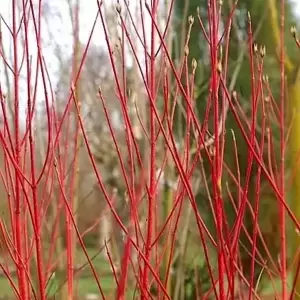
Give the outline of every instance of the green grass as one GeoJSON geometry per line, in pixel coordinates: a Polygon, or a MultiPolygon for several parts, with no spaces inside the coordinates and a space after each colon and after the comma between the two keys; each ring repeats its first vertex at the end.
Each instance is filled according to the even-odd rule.
{"type": "MultiPolygon", "coordinates": [[[[81,278],[78,283],[78,286],[79,296],[83,296],[88,293],[99,294],[99,290],[95,279],[90,277],[88,278],[81,278]]],[[[101,282],[101,287],[103,290],[105,294],[114,292],[113,291],[113,289],[114,283],[112,278],[105,277],[107,278],[99,278],[100,284],[101,282]]]]}
{"type": "MultiPolygon", "coordinates": [[[[76,266],[80,266],[87,265],[75,276],[78,280],[78,289],[79,296],[83,296],[88,293],[92,293],[99,294],[98,287],[95,278],[94,278],[90,267],[87,263],[87,260],[83,252],[79,249],[76,255],[75,262],[76,266]]],[[[110,270],[110,265],[104,257],[102,252],[93,259],[93,264],[96,271],[98,275],[99,281],[103,290],[105,294],[112,294],[115,288],[115,284],[113,276],[110,270]]],[[[0,298],[5,296],[12,297],[14,296],[13,291],[8,280],[4,276],[0,276],[0,298]]],[[[63,283],[59,282],[58,276],[54,276],[48,283],[48,295],[54,296],[53,295],[57,289],[63,283]]],[[[97,249],[88,249],[89,258],[97,254],[97,249]]]]}
{"type": "MultiPolygon", "coordinates": [[[[5,277],[1,276],[0,279],[0,299],[2,296],[2,298],[6,296],[10,297],[14,295],[12,288],[9,282],[5,277]]],[[[15,282],[16,284],[16,279],[15,282]]]]}

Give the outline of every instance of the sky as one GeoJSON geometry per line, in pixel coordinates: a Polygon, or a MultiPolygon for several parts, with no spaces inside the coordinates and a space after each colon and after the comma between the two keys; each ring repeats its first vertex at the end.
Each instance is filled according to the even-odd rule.
{"type": "MultiPolygon", "coordinates": [[[[64,52],[66,55],[71,54],[72,48],[70,45],[72,45],[71,27],[68,8],[66,0],[44,0],[45,3],[50,3],[51,11],[51,30],[55,36],[55,42],[60,44],[64,48],[64,52]]],[[[80,22],[81,26],[80,35],[80,39],[84,44],[87,40],[97,12],[97,0],[90,0],[88,1],[84,1],[84,5],[81,5],[80,10],[80,22]]],[[[11,4],[12,0],[0,0],[0,14],[6,21],[11,19],[10,16],[11,4]]],[[[100,27],[100,22],[98,22],[96,33],[93,37],[93,44],[103,46],[105,43],[104,34],[100,27]]],[[[50,65],[54,65],[55,57],[53,54],[54,41],[48,41],[49,47],[45,47],[44,50],[45,56],[50,65]]],[[[300,15],[300,0],[289,0],[294,3],[296,12],[300,15]]],[[[11,40],[7,37],[8,33],[2,25],[2,34],[4,40],[11,40]]],[[[117,2],[114,0],[104,0],[105,4],[108,5],[117,2]]],[[[133,3],[135,1],[129,1],[129,3],[133,3]]],[[[39,1],[32,1],[36,3],[39,1]]]]}
{"type": "MultiPolygon", "coordinates": [[[[47,6],[49,13],[45,15],[48,21],[48,24],[44,23],[42,34],[43,40],[43,55],[47,64],[47,67],[54,83],[55,84],[59,70],[59,63],[54,51],[57,44],[62,50],[64,57],[67,58],[71,56],[73,48],[72,47],[73,40],[71,23],[69,15],[68,0],[44,0],[42,2],[51,4],[47,6]],[[48,34],[50,26],[52,36],[48,34]]],[[[98,9],[97,0],[90,0],[88,1],[81,1],[82,5],[80,7],[80,41],[86,46],[98,9]]],[[[104,32],[99,17],[94,34],[92,38],[92,44],[102,47],[106,47],[104,32]]],[[[0,13],[7,22],[11,23],[11,4],[12,0],[0,0],[0,13]]],[[[4,41],[11,41],[12,40],[7,29],[2,27],[2,35],[4,41]]],[[[34,57],[36,54],[36,45],[34,36],[32,34],[30,44],[32,45],[31,52],[34,57]]],[[[106,7],[117,2],[113,0],[104,0],[106,7]]],[[[7,53],[11,52],[9,43],[5,43],[7,53]]],[[[149,24],[150,19],[148,16],[148,21],[146,18],[146,24],[149,24]]],[[[3,69],[1,70],[0,79],[3,75],[3,69]]],[[[136,3],[131,1],[131,7],[135,8],[132,3],[136,3]]],[[[34,3],[38,3],[38,1],[33,1],[34,3]]],[[[151,0],[145,0],[148,2],[151,0]]]]}

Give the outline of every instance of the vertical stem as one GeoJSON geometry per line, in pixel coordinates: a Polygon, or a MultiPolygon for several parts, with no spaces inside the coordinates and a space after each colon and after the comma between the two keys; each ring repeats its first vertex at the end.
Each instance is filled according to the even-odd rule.
{"type": "MultiPolygon", "coordinates": [[[[162,278],[164,278],[165,285],[169,296],[171,296],[171,277],[169,273],[169,261],[171,260],[172,252],[172,244],[171,239],[169,236],[169,230],[166,229],[165,236],[165,242],[166,248],[163,261],[162,264],[162,278]]],[[[167,220],[172,210],[173,204],[173,192],[169,182],[166,182],[164,186],[163,207],[163,220],[167,220]]],[[[169,169],[166,173],[166,178],[171,181],[171,168],[169,168],[169,169]]],[[[171,226],[166,227],[171,229],[171,226]]]]}
{"type": "MultiPolygon", "coordinates": [[[[22,221],[21,214],[21,196],[20,192],[21,186],[18,171],[15,167],[15,230],[16,256],[18,279],[19,287],[19,291],[23,298],[23,299],[27,299],[26,275],[24,267],[22,264],[23,256],[22,221]]],[[[20,152],[19,129],[19,77],[18,50],[18,37],[17,14],[17,4],[16,0],[12,0],[12,12],[13,28],[12,32],[13,40],[13,52],[14,60],[13,64],[14,76],[14,112],[15,116],[14,120],[15,134],[15,161],[17,166],[20,166],[20,152]]]]}
{"type": "MultiPolygon", "coordinates": [[[[280,166],[280,192],[282,196],[282,199],[285,199],[285,141],[285,108],[284,110],[285,102],[285,64],[284,41],[284,22],[285,10],[284,12],[285,1],[281,0],[280,36],[280,89],[281,93],[280,98],[280,154],[281,161],[280,166]]],[[[281,271],[282,293],[282,298],[283,300],[287,299],[287,284],[286,261],[286,230],[285,209],[284,204],[280,201],[279,214],[280,225],[281,255],[280,257],[281,261],[281,271]]]]}
{"type": "MultiPolygon", "coordinates": [[[[299,183],[300,173],[298,165],[298,155],[300,147],[299,132],[299,126],[300,122],[299,115],[300,100],[299,99],[300,85],[299,72],[293,74],[295,68],[293,63],[285,52],[284,45],[284,33],[285,1],[281,0],[280,3],[281,8],[280,27],[277,8],[277,2],[274,0],[268,0],[268,6],[270,14],[270,21],[272,28],[272,33],[275,46],[279,47],[280,51],[280,78],[281,82],[280,109],[280,153],[281,157],[280,172],[280,192],[283,200],[285,197],[285,186],[284,182],[285,176],[285,151],[284,132],[285,112],[284,108],[285,102],[285,73],[291,76],[288,88],[289,103],[291,126],[289,141],[290,166],[293,171],[294,176],[294,180],[291,188],[292,204],[291,203],[292,210],[298,220],[300,215],[298,198],[300,197],[300,185],[299,183]]],[[[287,281],[286,266],[286,223],[284,202],[280,201],[279,208],[280,230],[281,257],[280,255],[281,266],[282,294],[283,299],[287,299],[287,292],[286,285],[287,281]]],[[[293,239],[292,244],[292,253],[297,255],[299,243],[299,236],[296,232],[296,236],[292,234],[293,239]]],[[[300,280],[296,279],[296,292],[300,292],[300,280]]],[[[296,272],[295,276],[297,276],[297,262],[296,265],[296,272]]]]}
{"type": "Polygon", "coordinates": [[[215,151],[214,155],[212,168],[213,184],[213,190],[216,208],[216,213],[218,241],[218,269],[219,291],[219,299],[225,299],[224,283],[225,265],[225,261],[223,247],[223,208],[222,201],[220,193],[221,183],[221,174],[220,170],[221,163],[220,156],[219,137],[218,133],[219,125],[219,109],[218,86],[218,39],[218,24],[217,1],[210,1],[208,9],[210,16],[210,37],[211,47],[210,45],[211,67],[212,72],[211,79],[211,98],[213,103],[214,111],[214,128],[215,136],[214,151],[215,151]]]}
{"type": "MultiPolygon", "coordinates": [[[[261,167],[258,167],[256,178],[255,188],[254,211],[253,231],[252,244],[252,253],[250,277],[250,290],[248,298],[249,300],[253,299],[253,295],[252,291],[254,286],[254,282],[255,266],[257,247],[258,221],[259,212],[260,198],[261,192],[260,194],[261,184],[261,167]]],[[[263,160],[263,151],[265,143],[265,111],[264,98],[262,84],[263,61],[258,66],[259,70],[258,83],[258,96],[262,102],[262,114],[261,137],[260,147],[259,154],[260,160],[263,160]]]]}
{"type": "MultiPolygon", "coordinates": [[[[288,87],[289,103],[290,111],[290,118],[292,123],[289,140],[289,146],[290,164],[292,171],[293,177],[293,181],[291,189],[291,207],[293,212],[298,220],[300,219],[300,206],[299,202],[300,196],[300,173],[299,162],[300,140],[300,96],[300,72],[298,71],[296,75],[295,81],[288,87]]],[[[300,238],[299,234],[296,230],[292,230],[291,238],[292,248],[292,255],[296,255],[296,260],[293,266],[293,275],[298,278],[294,278],[295,284],[295,292],[298,293],[300,292],[300,277],[298,273],[298,268],[297,266],[300,259],[299,256],[299,252],[300,238]]]]}
{"type": "MultiPolygon", "coordinates": [[[[66,207],[66,219],[67,241],[67,276],[68,296],[68,300],[73,300],[74,284],[74,271],[73,273],[74,258],[76,254],[76,245],[73,226],[72,217],[75,221],[75,227],[76,225],[76,215],[70,215],[75,211],[77,211],[80,176],[80,172],[79,161],[78,157],[81,144],[79,121],[76,117],[74,126],[75,130],[74,153],[73,171],[71,184],[70,189],[70,206],[71,214],[66,207]]],[[[79,0],[77,0],[75,6],[75,13],[73,17],[71,13],[73,24],[73,28],[74,48],[73,55],[72,78],[72,97],[74,97],[77,104],[78,112],[80,118],[81,109],[80,94],[79,95],[80,87],[80,80],[78,80],[74,91],[73,87],[73,83],[76,79],[76,75],[78,71],[79,51],[79,0]]],[[[76,114],[76,108],[74,108],[75,112],[76,114]]]]}
{"type": "MultiPolygon", "coordinates": [[[[153,102],[149,98],[150,108],[150,169],[150,184],[149,189],[147,229],[147,235],[145,249],[145,259],[150,263],[151,253],[151,247],[154,221],[155,219],[153,215],[155,211],[155,205],[156,183],[155,173],[156,173],[155,167],[156,163],[156,137],[155,114],[154,109],[152,105],[155,105],[155,65],[155,25],[154,23],[156,19],[157,5],[158,4],[156,0],[153,0],[152,4],[151,13],[152,17],[151,28],[151,44],[150,67],[149,86],[150,96],[153,102]]],[[[146,262],[145,262],[143,274],[143,296],[147,292],[148,286],[149,269],[146,262]]]]}
{"type": "MultiPolygon", "coordinates": [[[[34,106],[31,95],[31,84],[30,80],[31,76],[31,70],[29,50],[28,31],[28,23],[26,14],[24,14],[24,21],[25,43],[26,58],[27,76],[27,98],[28,118],[29,136],[30,158],[31,185],[32,193],[33,206],[34,218],[34,230],[36,253],[36,262],[38,277],[38,282],[40,294],[40,300],[46,300],[45,285],[43,269],[42,244],[41,243],[41,223],[40,216],[42,215],[40,212],[39,201],[37,191],[37,187],[35,169],[36,169],[35,156],[35,148],[33,134],[33,121],[32,123],[33,117],[34,106]]],[[[37,41],[39,46],[40,43],[40,21],[41,17],[39,16],[38,22],[39,21],[37,41]]],[[[24,0],[23,2],[23,11],[26,11],[24,0]]],[[[39,7],[39,14],[41,11],[41,7],[39,7]]]]}

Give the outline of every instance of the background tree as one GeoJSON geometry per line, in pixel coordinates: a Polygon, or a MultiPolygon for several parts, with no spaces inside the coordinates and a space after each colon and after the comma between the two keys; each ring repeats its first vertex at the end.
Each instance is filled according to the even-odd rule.
{"type": "MultiPolygon", "coordinates": [[[[248,12],[251,19],[251,26],[253,34],[253,46],[255,50],[265,49],[263,73],[271,90],[274,101],[280,106],[281,91],[280,54],[280,21],[281,1],[272,0],[268,1],[257,0],[253,1],[238,1],[237,7],[231,0],[222,2],[221,10],[221,25],[226,26],[233,9],[234,11],[231,26],[228,58],[224,58],[227,45],[224,38],[220,48],[222,64],[228,63],[228,75],[227,80],[230,91],[237,94],[242,113],[250,122],[251,116],[251,81],[250,60],[248,48],[249,35],[248,20],[248,12]]],[[[184,50],[185,38],[188,31],[188,16],[193,16],[196,20],[190,33],[189,48],[190,63],[194,57],[199,65],[196,78],[197,86],[197,96],[196,103],[200,118],[203,120],[207,106],[207,89],[211,68],[208,58],[208,49],[203,32],[199,29],[198,19],[202,22],[205,29],[208,28],[207,9],[207,2],[190,0],[191,1],[175,1],[175,11],[174,24],[177,34],[174,40],[173,53],[175,60],[184,50]]],[[[285,16],[284,21],[284,30],[285,58],[287,92],[285,104],[286,118],[284,135],[286,134],[292,121],[288,108],[297,106],[299,96],[294,93],[299,62],[299,51],[290,32],[291,27],[299,23],[293,9],[293,4],[288,1],[284,1],[285,16]]],[[[260,227],[264,239],[275,260],[280,250],[280,237],[278,217],[278,209],[276,197],[267,179],[262,177],[260,207],[260,227]]],[[[238,147],[238,157],[241,173],[241,182],[245,183],[246,170],[248,162],[248,147],[232,114],[228,113],[226,120],[226,130],[225,139],[228,144],[233,139],[229,131],[233,129],[238,147]]],[[[277,164],[281,155],[280,148],[280,125],[273,117],[268,125],[272,136],[271,146],[273,153],[272,162],[274,170],[279,170],[281,164],[277,164]]],[[[250,276],[251,258],[251,253],[244,249],[251,247],[245,236],[241,241],[241,249],[244,272],[250,276]]],[[[294,115],[290,141],[292,152],[298,153],[300,146],[296,144],[299,125],[294,115]]],[[[254,208],[256,177],[251,176],[248,197],[250,204],[254,208]]],[[[297,160],[296,153],[293,158],[287,155],[286,175],[292,173],[297,160]]],[[[234,170],[236,162],[231,152],[225,152],[224,160],[230,170],[234,170]]],[[[253,228],[253,216],[248,209],[244,223],[251,234],[253,228]]],[[[235,185],[228,174],[224,176],[232,195],[239,195],[235,185]]],[[[298,189],[299,176],[295,175],[293,184],[294,196],[287,192],[287,198],[299,199],[294,189],[298,189]]],[[[294,200],[293,208],[295,214],[299,219],[298,208],[298,201],[294,200]]],[[[233,206],[228,197],[226,203],[228,215],[233,206]]],[[[297,239],[291,232],[295,231],[288,226],[289,237],[293,240],[297,239]]],[[[293,253],[289,251],[290,262],[298,247],[298,241],[293,253]]],[[[256,265],[256,277],[260,274],[262,268],[256,265]]],[[[260,136],[261,132],[260,128],[256,126],[256,137],[260,136]]],[[[266,252],[260,244],[260,250],[266,258],[266,252]]],[[[257,164],[252,171],[253,175],[257,173],[257,164]]],[[[261,111],[258,110],[258,119],[262,118],[261,111]]],[[[286,176],[285,181],[290,183],[289,175],[286,176]]],[[[219,33],[225,35],[223,26],[219,33]]],[[[286,153],[291,153],[286,146],[286,153]]],[[[269,144],[266,138],[265,147],[269,144]]],[[[266,94],[266,100],[271,96],[266,94]]],[[[279,183],[280,178],[275,174],[279,183]]],[[[224,94],[221,102],[224,103],[224,94]]],[[[201,200],[198,205],[202,207],[201,200]]]]}

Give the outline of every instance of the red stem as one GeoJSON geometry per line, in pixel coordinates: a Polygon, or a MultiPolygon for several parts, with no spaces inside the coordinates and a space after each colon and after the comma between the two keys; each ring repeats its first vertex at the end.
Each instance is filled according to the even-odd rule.
{"type": "MultiPolygon", "coordinates": [[[[280,168],[279,191],[283,200],[285,199],[285,103],[285,60],[284,37],[284,31],[285,27],[284,23],[285,11],[285,1],[281,0],[281,8],[280,29],[281,27],[280,34],[280,94],[280,150],[280,168]]],[[[286,258],[286,216],[285,218],[286,210],[284,204],[281,202],[279,202],[280,241],[280,255],[280,265],[282,289],[282,299],[285,300],[287,299],[287,281],[286,258]]]]}
{"type": "Polygon", "coordinates": [[[215,138],[213,148],[214,146],[214,152],[212,168],[212,174],[213,192],[215,204],[215,211],[217,224],[216,225],[217,229],[218,243],[217,252],[218,250],[218,270],[219,292],[219,299],[225,299],[224,277],[226,272],[223,233],[223,205],[221,195],[221,170],[220,168],[222,163],[221,160],[219,138],[218,132],[219,128],[219,100],[218,93],[219,89],[218,84],[218,31],[219,17],[217,11],[217,5],[216,1],[210,1],[208,5],[208,9],[210,28],[210,48],[211,70],[211,93],[210,95],[213,103],[214,111],[214,126],[215,138]]]}
{"type": "MultiPolygon", "coordinates": [[[[21,189],[19,175],[19,171],[15,168],[15,226],[16,236],[15,234],[16,251],[19,255],[16,255],[17,269],[18,278],[19,286],[19,291],[22,296],[24,300],[28,299],[26,279],[25,271],[22,262],[24,258],[23,255],[23,240],[22,236],[23,220],[21,216],[21,189]]],[[[19,76],[18,47],[18,39],[17,16],[17,5],[16,0],[12,0],[12,22],[13,51],[13,59],[14,81],[14,110],[15,116],[14,120],[15,134],[15,162],[18,167],[20,166],[20,151],[19,122],[19,84],[20,84],[19,80],[20,74],[19,76]]]]}
{"type": "MultiPolygon", "coordinates": [[[[156,75],[155,62],[155,35],[156,29],[154,25],[154,20],[156,20],[157,8],[158,4],[156,0],[153,0],[152,4],[151,13],[152,20],[151,27],[151,43],[150,66],[149,70],[150,74],[148,83],[149,87],[150,96],[152,101],[149,100],[150,114],[150,159],[149,176],[150,180],[149,187],[148,210],[147,223],[147,235],[145,247],[145,258],[150,264],[151,255],[151,251],[152,237],[154,228],[153,228],[155,217],[155,210],[156,188],[156,125],[154,109],[153,107],[156,103],[156,86],[155,79],[156,75]]],[[[149,270],[147,265],[145,262],[143,273],[142,288],[144,292],[149,290],[148,284],[149,278],[149,270]]]]}

